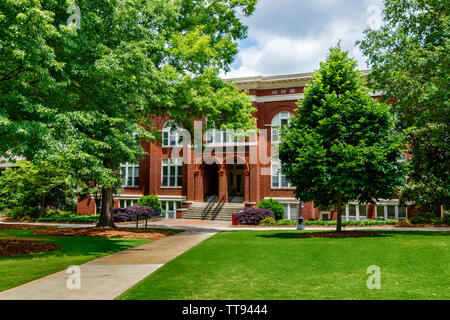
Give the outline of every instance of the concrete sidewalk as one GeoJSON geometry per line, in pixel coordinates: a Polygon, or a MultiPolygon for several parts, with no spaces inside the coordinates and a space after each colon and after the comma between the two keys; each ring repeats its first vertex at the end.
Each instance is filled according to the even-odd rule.
{"type": "Polygon", "coordinates": [[[94,260],[79,266],[81,273],[81,289],[68,290],[66,282],[70,275],[64,270],[5,291],[0,292],[0,300],[111,300],[125,291],[174,258],[218,232],[202,232],[190,230],[133,248],[94,260]]]}

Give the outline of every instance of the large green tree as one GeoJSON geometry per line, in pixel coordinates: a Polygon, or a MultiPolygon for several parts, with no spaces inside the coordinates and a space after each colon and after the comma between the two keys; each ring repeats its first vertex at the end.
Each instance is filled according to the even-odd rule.
{"type": "Polygon", "coordinates": [[[413,156],[411,160],[412,171],[409,177],[407,186],[402,192],[402,199],[415,201],[420,211],[430,211],[443,204],[448,206],[450,198],[450,146],[449,142],[450,132],[449,120],[450,110],[450,80],[449,76],[450,64],[450,2],[439,0],[384,0],[385,8],[383,14],[384,23],[379,30],[366,29],[364,40],[359,42],[362,51],[367,57],[372,70],[369,76],[370,85],[376,90],[382,91],[385,99],[390,100],[399,118],[399,129],[411,127],[410,140],[410,151],[413,156]]]}
{"type": "MultiPolygon", "coordinates": [[[[213,1],[167,0],[121,0],[31,1],[37,10],[48,13],[47,22],[58,35],[51,37],[43,34],[41,41],[47,45],[58,67],[45,65],[55,85],[41,84],[51,88],[43,92],[30,92],[28,96],[39,103],[36,120],[48,142],[45,148],[26,148],[34,158],[51,158],[62,154],[85,185],[92,181],[101,186],[102,198],[102,210],[99,226],[112,226],[113,193],[122,184],[118,169],[120,163],[131,162],[143,156],[141,141],[158,138],[151,119],[168,115],[184,128],[192,129],[194,119],[208,117],[208,125],[217,127],[248,128],[253,126],[252,114],[253,110],[249,97],[234,86],[219,79],[218,70],[228,70],[237,52],[237,40],[246,37],[246,28],[240,21],[239,17],[253,12],[257,0],[217,0],[213,1]],[[79,7],[80,29],[73,24],[67,25],[68,7],[75,4],[79,7]]],[[[12,100],[6,110],[15,110],[16,117],[20,117],[26,111],[26,107],[12,100]]],[[[20,125],[11,112],[6,111],[3,117],[10,123],[20,125]]],[[[29,146],[30,139],[22,138],[17,144],[29,146]]],[[[8,9],[21,1],[6,0],[8,9]]],[[[18,14],[11,19],[11,26],[21,14],[20,9],[18,14]]]]}
{"type": "Polygon", "coordinates": [[[35,164],[25,161],[20,161],[16,163],[20,168],[9,168],[0,174],[0,210],[6,209],[10,209],[25,215],[31,212],[37,213],[35,217],[43,217],[48,208],[73,211],[76,197],[76,181],[61,161],[57,163],[43,162],[35,164]]]}
{"type": "Polygon", "coordinates": [[[347,52],[341,50],[339,46],[331,49],[326,61],[321,63],[320,68],[313,76],[313,80],[307,85],[304,97],[299,100],[295,115],[288,126],[282,132],[279,158],[283,163],[282,170],[295,188],[296,197],[304,201],[313,201],[316,206],[325,207],[334,207],[337,211],[337,231],[341,232],[341,219],[346,204],[351,201],[358,201],[362,203],[371,203],[378,198],[391,198],[398,190],[406,174],[405,165],[398,160],[404,147],[402,133],[394,131],[394,116],[388,105],[379,102],[371,97],[362,77],[362,73],[356,70],[357,62],[348,57],[347,52]]]}

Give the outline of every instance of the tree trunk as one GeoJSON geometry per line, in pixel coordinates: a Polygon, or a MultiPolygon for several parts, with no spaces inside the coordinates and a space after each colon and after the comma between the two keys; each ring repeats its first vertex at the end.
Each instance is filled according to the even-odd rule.
{"type": "Polygon", "coordinates": [[[338,195],[337,204],[337,223],[336,232],[341,232],[342,226],[342,209],[343,211],[342,199],[341,195],[338,195]]]}
{"type": "MultiPolygon", "coordinates": [[[[99,227],[115,227],[113,217],[113,188],[111,187],[106,188],[102,186],[102,196],[101,200],[102,204],[101,208],[101,212],[98,224],[96,225],[99,227]]],[[[112,159],[108,159],[104,161],[106,168],[113,169],[113,164],[112,159]]]]}

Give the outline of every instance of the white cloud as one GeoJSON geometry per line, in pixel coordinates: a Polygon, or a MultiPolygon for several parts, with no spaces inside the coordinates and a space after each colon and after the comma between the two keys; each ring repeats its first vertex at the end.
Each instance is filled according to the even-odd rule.
{"type": "Polygon", "coordinates": [[[365,59],[360,51],[355,45],[355,41],[362,38],[367,19],[367,7],[371,5],[379,5],[381,0],[356,0],[352,1],[332,0],[260,0],[255,13],[252,17],[244,19],[244,23],[249,26],[249,40],[252,45],[241,48],[236,61],[232,69],[225,77],[241,77],[259,75],[272,75],[305,72],[310,72],[318,68],[320,61],[324,60],[330,46],[336,45],[338,41],[342,39],[342,47],[350,53],[358,62],[361,69],[366,69],[365,59]]]}

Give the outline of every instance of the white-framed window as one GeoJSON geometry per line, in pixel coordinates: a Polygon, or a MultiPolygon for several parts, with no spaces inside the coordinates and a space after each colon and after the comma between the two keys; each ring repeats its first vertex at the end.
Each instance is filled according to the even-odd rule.
{"type": "Polygon", "coordinates": [[[407,219],[407,207],[396,204],[377,204],[376,207],[376,217],[379,219],[384,219],[382,220],[391,219],[399,219],[397,220],[407,219]]]}
{"type": "Polygon", "coordinates": [[[348,204],[346,207],[345,216],[341,217],[344,218],[342,219],[347,221],[350,220],[358,220],[367,219],[367,205],[363,204],[348,204]]]}
{"type": "Polygon", "coordinates": [[[271,125],[271,142],[274,143],[279,143],[280,141],[280,131],[282,127],[288,125],[293,114],[289,112],[281,112],[277,114],[276,114],[272,120],[271,125]]]}
{"type": "Polygon", "coordinates": [[[271,160],[271,184],[272,188],[287,188],[291,187],[291,184],[287,181],[286,177],[283,173],[282,175],[281,166],[281,162],[278,158],[274,157],[271,160]]]}
{"type": "Polygon", "coordinates": [[[182,158],[177,159],[162,159],[162,187],[182,187],[182,158]]]}
{"type": "Polygon", "coordinates": [[[123,180],[122,186],[125,187],[138,187],[139,185],[139,164],[140,163],[137,162],[133,163],[129,163],[121,164],[120,166],[121,176],[123,180]]]}
{"type": "Polygon", "coordinates": [[[165,124],[163,128],[162,137],[162,143],[163,147],[172,147],[181,146],[183,141],[182,129],[175,126],[174,125],[174,121],[170,120],[165,123],[165,124]]]}
{"type": "Polygon", "coordinates": [[[283,204],[285,211],[285,219],[296,220],[298,220],[298,205],[296,204],[289,203],[285,203],[283,204]]]}
{"type": "Polygon", "coordinates": [[[181,202],[177,201],[160,201],[162,202],[162,206],[163,214],[165,218],[170,218],[175,219],[176,217],[176,212],[178,208],[181,208],[181,202]]]}
{"type": "Polygon", "coordinates": [[[119,208],[126,208],[132,206],[138,205],[138,199],[122,199],[120,200],[119,201],[119,208]]]}
{"type": "MultiPolygon", "coordinates": [[[[407,161],[407,157],[406,153],[402,153],[400,157],[396,160],[401,163],[406,163],[407,161]]],[[[403,181],[403,185],[406,185],[407,183],[407,177],[404,177],[403,181]]]]}

